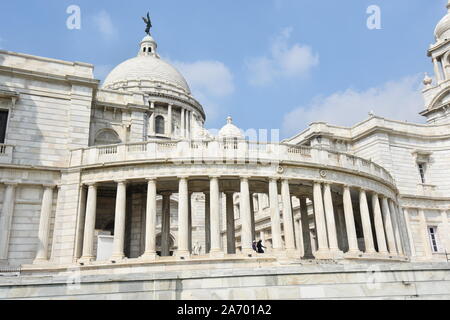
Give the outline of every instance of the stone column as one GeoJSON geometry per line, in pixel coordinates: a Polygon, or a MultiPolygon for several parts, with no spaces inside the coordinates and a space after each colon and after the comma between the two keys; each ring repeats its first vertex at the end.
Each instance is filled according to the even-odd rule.
{"type": "Polygon", "coordinates": [[[168,121],[167,119],[168,125],[168,131],[167,131],[169,136],[172,136],[173,131],[172,130],[172,104],[169,104],[168,107],[168,121]]]}
{"type": "Polygon", "coordinates": [[[404,252],[401,237],[400,230],[400,226],[398,213],[395,207],[393,200],[389,200],[389,206],[394,229],[394,233],[398,252],[400,255],[404,255],[404,252]]]}
{"type": "MultiPolygon", "coordinates": [[[[407,208],[404,208],[403,212],[405,219],[406,226],[409,240],[409,244],[411,252],[411,256],[414,257],[416,256],[415,244],[414,239],[412,235],[410,219],[409,214],[409,212],[407,208]]],[[[401,212],[401,207],[400,210],[401,212]]]]}
{"type": "Polygon", "coordinates": [[[285,246],[286,250],[291,250],[291,251],[296,249],[295,244],[295,237],[293,221],[292,208],[291,198],[289,184],[289,180],[283,179],[281,183],[281,189],[283,205],[283,223],[285,242],[285,246]]]}
{"type": "Polygon", "coordinates": [[[236,252],[235,235],[235,222],[234,211],[233,192],[226,192],[226,217],[227,225],[226,223],[227,229],[227,253],[230,254],[235,254],[236,252]]]}
{"type": "Polygon", "coordinates": [[[84,231],[83,248],[83,253],[81,258],[81,262],[89,262],[95,259],[94,255],[93,250],[95,231],[96,214],[97,200],[97,184],[88,184],[88,190],[86,210],[85,225],[84,231]]]}
{"type": "Polygon", "coordinates": [[[171,226],[171,210],[170,206],[171,194],[170,192],[162,193],[162,222],[161,245],[161,256],[170,256],[170,252],[171,248],[170,246],[171,238],[170,234],[171,226]]]}
{"type": "Polygon", "coordinates": [[[296,249],[300,251],[302,256],[303,256],[304,252],[303,245],[301,237],[302,234],[301,227],[300,219],[295,219],[295,216],[294,219],[294,223],[295,241],[296,249]]]}
{"type": "Polygon", "coordinates": [[[212,256],[223,255],[221,243],[220,220],[220,207],[219,178],[217,177],[210,177],[210,219],[211,241],[211,246],[210,253],[212,256]]]}
{"type": "Polygon", "coordinates": [[[3,202],[0,219],[0,264],[7,264],[9,249],[10,234],[15,203],[15,196],[17,184],[15,183],[5,183],[6,187],[3,202]]]}
{"type": "Polygon", "coordinates": [[[188,243],[189,239],[189,214],[188,203],[189,205],[188,180],[184,177],[179,178],[179,193],[178,216],[178,247],[177,256],[182,257],[189,256],[189,247],[188,243]]]}
{"type": "Polygon", "coordinates": [[[283,244],[281,236],[281,228],[280,213],[278,196],[278,192],[277,179],[275,178],[270,178],[269,183],[269,193],[270,215],[271,219],[272,239],[272,250],[283,250],[283,244]]]}
{"type": "Polygon", "coordinates": [[[437,82],[438,84],[442,82],[443,81],[442,76],[442,75],[439,64],[436,58],[433,59],[434,70],[437,80],[437,82]]]}
{"type": "Polygon", "coordinates": [[[191,126],[190,119],[191,111],[187,110],[186,111],[186,128],[187,132],[186,136],[187,138],[191,138],[191,126]]]}
{"type": "Polygon", "coordinates": [[[359,198],[360,206],[360,210],[361,218],[363,229],[365,245],[365,253],[371,254],[376,253],[374,245],[374,241],[372,231],[370,216],[367,200],[366,190],[361,189],[359,198]]]}
{"type": "Polygon", "coordinates": [[[44,190],[40,214],[40,218],[38,238],[38,248],[36,257],[34,263],[44,263],[48,261],[48,249],[49,243],[50,223],[52,211],[53,203],[53,191],[55,187],[54,185],[44,185],[44,190]]]}
{"type": "Polygon", "coordinates": [[[330,255],[327,236],[326,224],[323,203],[322,190],[320,182],[314,182],[313,190],[314,198],[314,209],[316,225],[316,234],[318,241],[318,250],[314,254],[317,259],[329,259],[330,255]]]}
{"type": "Polygon", "coordinates": [[[352,203],[350,187],[348,186],[344,186],[343,200],[344,208],[345,221],[349,248],[349,254],[357,255],[360,254],[360,250],[359,250],[355,223],[353,207],[352,203]]]}
{"type": "Polygon", "coordinates": [[[193,225],[192,216],[192,193],[189,193],[188,200],[188,244],[189,252],[192,254],[193,247],[192,240],[193,225]]]}
{"type": "Polygon", "coordinates": [[[142,258],[152,260],[156,259],[156,235],[157,213],[157,202],[156,204],[157,190],[156,180],[155,178],[148,179],[147,192],[146,217],[145,246],[145,250],[144,254],[142,258]]]}
{"type": "Polygon", "coordinates": [[[345,224],[345,228],[347,232],[348,253],[352,255],[357,255],[361,253],[358,246],[358,237],[356,233],[355,221],[355,217],[353,211],[352,198],[349,186],[344,186],[344,193],[343,198],[344,206],[345,224]]]}
{"type": "MultiPolygon", "coordinates": [[[[78,204],[79,209],[78,216],[76,236],[76,245],[75,249],[74,262],[81,258],[82,254],[84,229],[86,213],[87,197],[87,190],[83,184],[80,184],[79,193],[80,194],[78,204]]],[[[58,189],[58,198],[60,195],[58,189]]]]}
{"type": "Polygon", "coordinates": [[[299,197],[300,205],[302,232],[302,240],[304,253],[303,255],[303,259],[313,259],[314,257],[312,250],[311,241],[310,228],[308,210],[307,205],[306,198],[302,197],[299,197]]]}
{"type": "Polygon", "coordinates": [[[121,260],[125,258],[124,251],[125,234],[126,218],[126,181],[117,181],[117,191],[115,213],[114,236],[113,248],[113,252],[111,260],[121,260]]]}
{"type": "Polygon", "coordinates": [[[250,193],[250,205],[251,223],[251,235],[252,241],[255,240],[256,240],[255,219],[254,201],[254,197],[253,193],[250,193]]]}
{"type": "Polygon", "coordinates": [[[240,190],[240,202],[241,200],[240,208],[241,216],[240,214],[241,222],[241,242],[242,252],[245,254],[251,254],[253,251],[252,247],[252,243],[253,239],[252,240],[251,222],[250,201],[249,182],[247,177],[241,177],[240,190]]]}
{"type": "Polygon", "coordinates": [[[387,247],[383,221],[380,204],[378,194],[374,193],[372,196],[372,205],[374,216],[374,221],[377,240],[378,248],[379,253],[385,255],[389,255],[387,247]]]}
{"type": "Polygon", "coordinates": [[[339,249],[337,237],[337,232],[335,219],[334,212],[334,208],[332,199],[331,188],[330,184],[326,183],[324,185],[324,202],[325,208],[326,220],[328,235],[329,247],[330,251],[334,254],[343,254],[339,249]]]}
{"type": "Polygon", "coordinates": [[[418,214],[420,232],[422,240],[424,250],[425,258],[428,259],[432,259],[433,255],[430,242],[427,223],[425,213],[423,209],[419,209],[419,216],[418,214]]]}
{"type": "Polygon", "coordinates": [[[441,236],[443,243],[444,248],[447,254],[450,254],[450,234],[449,236],[450,230],[448,220],[448,216],[447,211],[443,210],[442,209],[441,214],[443,229],[444,233],[441,233],[441,236]]]}
{"type": "Polygon", "coordinates": [[[392,222],[390,209],[389,207],[388,200],[386,197],[382,197],[382,211],[384,223],[386,230],[386,234],[388,246],[389,251],[391,255],[398,255],[398,252],[397,252],[395,239],[394,230],[392,222]]]}
{"type": "Polygon", "coordinates": [[[209,192],[204,192],[205,198],[205,252],[207,255],[210,251],[211,245],[211,232],[210,225],[211,227],[210,216],[210,196],[209,192]]]}
{"type": "Polygon", "coordinates": [[[181,119],[180,117],[181,125],[181,135],[182,137],[186,137],[186,133],[185,118],[185,109],[183,108],[181,108],[181,119]]]}

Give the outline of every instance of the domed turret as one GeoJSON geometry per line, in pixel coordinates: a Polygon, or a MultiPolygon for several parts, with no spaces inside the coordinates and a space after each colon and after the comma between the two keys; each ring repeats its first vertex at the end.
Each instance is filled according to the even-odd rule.
{"type": "Polygon", "coordinates": [[[137,57],[128,60],[122,63],[112,70],[105,80],[103,86],[104,89],[135,91],[144,92],[150,89],[167,89],[177,91],[189,95],[191,92],[186,80],[176,68],[161,59],[157,52],[157,43],[149,34],[143,38],[140,44],[140,49],[137,57]]]}
{"type": "Polygon", "coordinates": [[[218,135],[220,139],[244,139],[244,136],[242,132],[238,127],[233,124],[232,119],[233,118],[229,117],[227,119],[227,124],[220,130],[218,135]]]}
{"type": "Polygon", "coordinates": [[[435,35],[436,41],[444,41],[450,39],[450,0],[449,0],[447,6],[448,11],[446,15],[440,20],[435,29],[435,35]]]}

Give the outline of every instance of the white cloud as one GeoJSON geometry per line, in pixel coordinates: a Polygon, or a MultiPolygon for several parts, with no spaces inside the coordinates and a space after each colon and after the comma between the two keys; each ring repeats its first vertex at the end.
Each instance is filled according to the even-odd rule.
{"type": "Polygon", "coordinates": [[[423,121],[418,113],[423,110],[423,100],[420,91],[420,75],[406,77],[398,81],[391,81],[379,86],[363,91],[357,91],[353,89],[348,89],[344,91],[335,93],[327,97],[317,97],[308,105],[299,107],[285,115],[283,125],[283,132],[288,135],[293,135],[305,129],[310,123],[322,121],[335,125],[348,126],[352,126],[368,117],[369,112],[373,111],[375,115],[391,119],[404,121],[419,122],[423,121]]]}
{"type": "Polygon", "coordinates": [[[226,65],[222,62],[205,60],[206,61],[198,61],[190,63],[186,62],[174,61],[173,64],[185,77],[190,86],[194,96],[202,103],[209,118],[215,118],[219,113],[221,102],[222,99],[234,93],[235,87],[232,73],[226,65]]]}
{"type": "Polygon", "coordinates": [[[311,47],[297,43],[290,45],[289,42],[293,29],[291,28],[285,28],[272,42],[269,54],[265,56],[252,58],[248,60],[246,64],[248,70],[250,84],[257,86],[263,86],[269,84],[278,78],[288,78],[301,77],[307,75],[311,69],[319,64],[319,58],[318,54],[314,53],[311,47]]]}
{"type": "Polygon", "coordinates": [[[116,33],[116,28],[115,28],[110,15],[109,14],[109,13],[104,10],[103,10],[94,16],[94,22],[97,27],[103,36],[107,39],[111,39],[116,33]]]}

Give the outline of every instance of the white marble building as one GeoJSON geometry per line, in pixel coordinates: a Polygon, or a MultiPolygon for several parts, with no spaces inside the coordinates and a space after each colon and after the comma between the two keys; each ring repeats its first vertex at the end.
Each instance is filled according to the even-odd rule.
{"type": "MultiPolygon", "coordinates": [[[[55,274],[75,268],[81,272],[99,274],[131,268],[177,268],[181,263],[192,272],[231,263],[234,268],[251,268],[255,263],[273,265],[298,262],[362,264],[388,262],[405,268],[419,262],[446,262],[450,247],[449,223],[450,203],[450,12],[439,23],[435,31],[436,42],[427,50],[435,68],[435,82],[428,75],[424,81],[425,110],[421,113],[427,120],[427,124],[415,124],[381,118],[374,115],[350,128],[315,122],[294,137],[279,143],[260,143],[246,140],[230,118],[216,137],[203,128],[206,116],[200,103],[193,97],[186,81],[176,69],[158,57],[156,41],[149,35],[141,41],[137,57],[125,61],[113,70],[102,84],[92,76],[94,66],[84,63],[63,61],[0,50],[0,273],[18,269],[28,275],[55,274]],[[261,239],[268,248],[263,256],[252,251],[252,242],[261,239]]],[[[9,293],[3,294],[0,280],[0,297],[9,297],[9,293]]]]}

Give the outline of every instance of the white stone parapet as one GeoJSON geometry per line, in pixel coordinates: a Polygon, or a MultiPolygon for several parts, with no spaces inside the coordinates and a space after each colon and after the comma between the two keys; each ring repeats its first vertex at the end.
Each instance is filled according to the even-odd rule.
{"type": "Polygon", "coordinates": [[[246,164],[244,163],[265,164],[290,163],[295,164],[299,163],[320,165],[326,167],[336,167],[364,173],[378,178],[390,184],[395,185],[394,179],[387,170],[372,162],[346,153],[341,153],[324,149],[275,143],[267,143],[224,141],[194,141],[181,140],[177,141],[153,141],[137,143],[112,145],[73,150],[71,156],[70,167],[80,167],[120,163],[121,162],[154,161],[169,161],[177,164],[190,163],[214,163],[218,161],[229,163],[246,164]]]}

